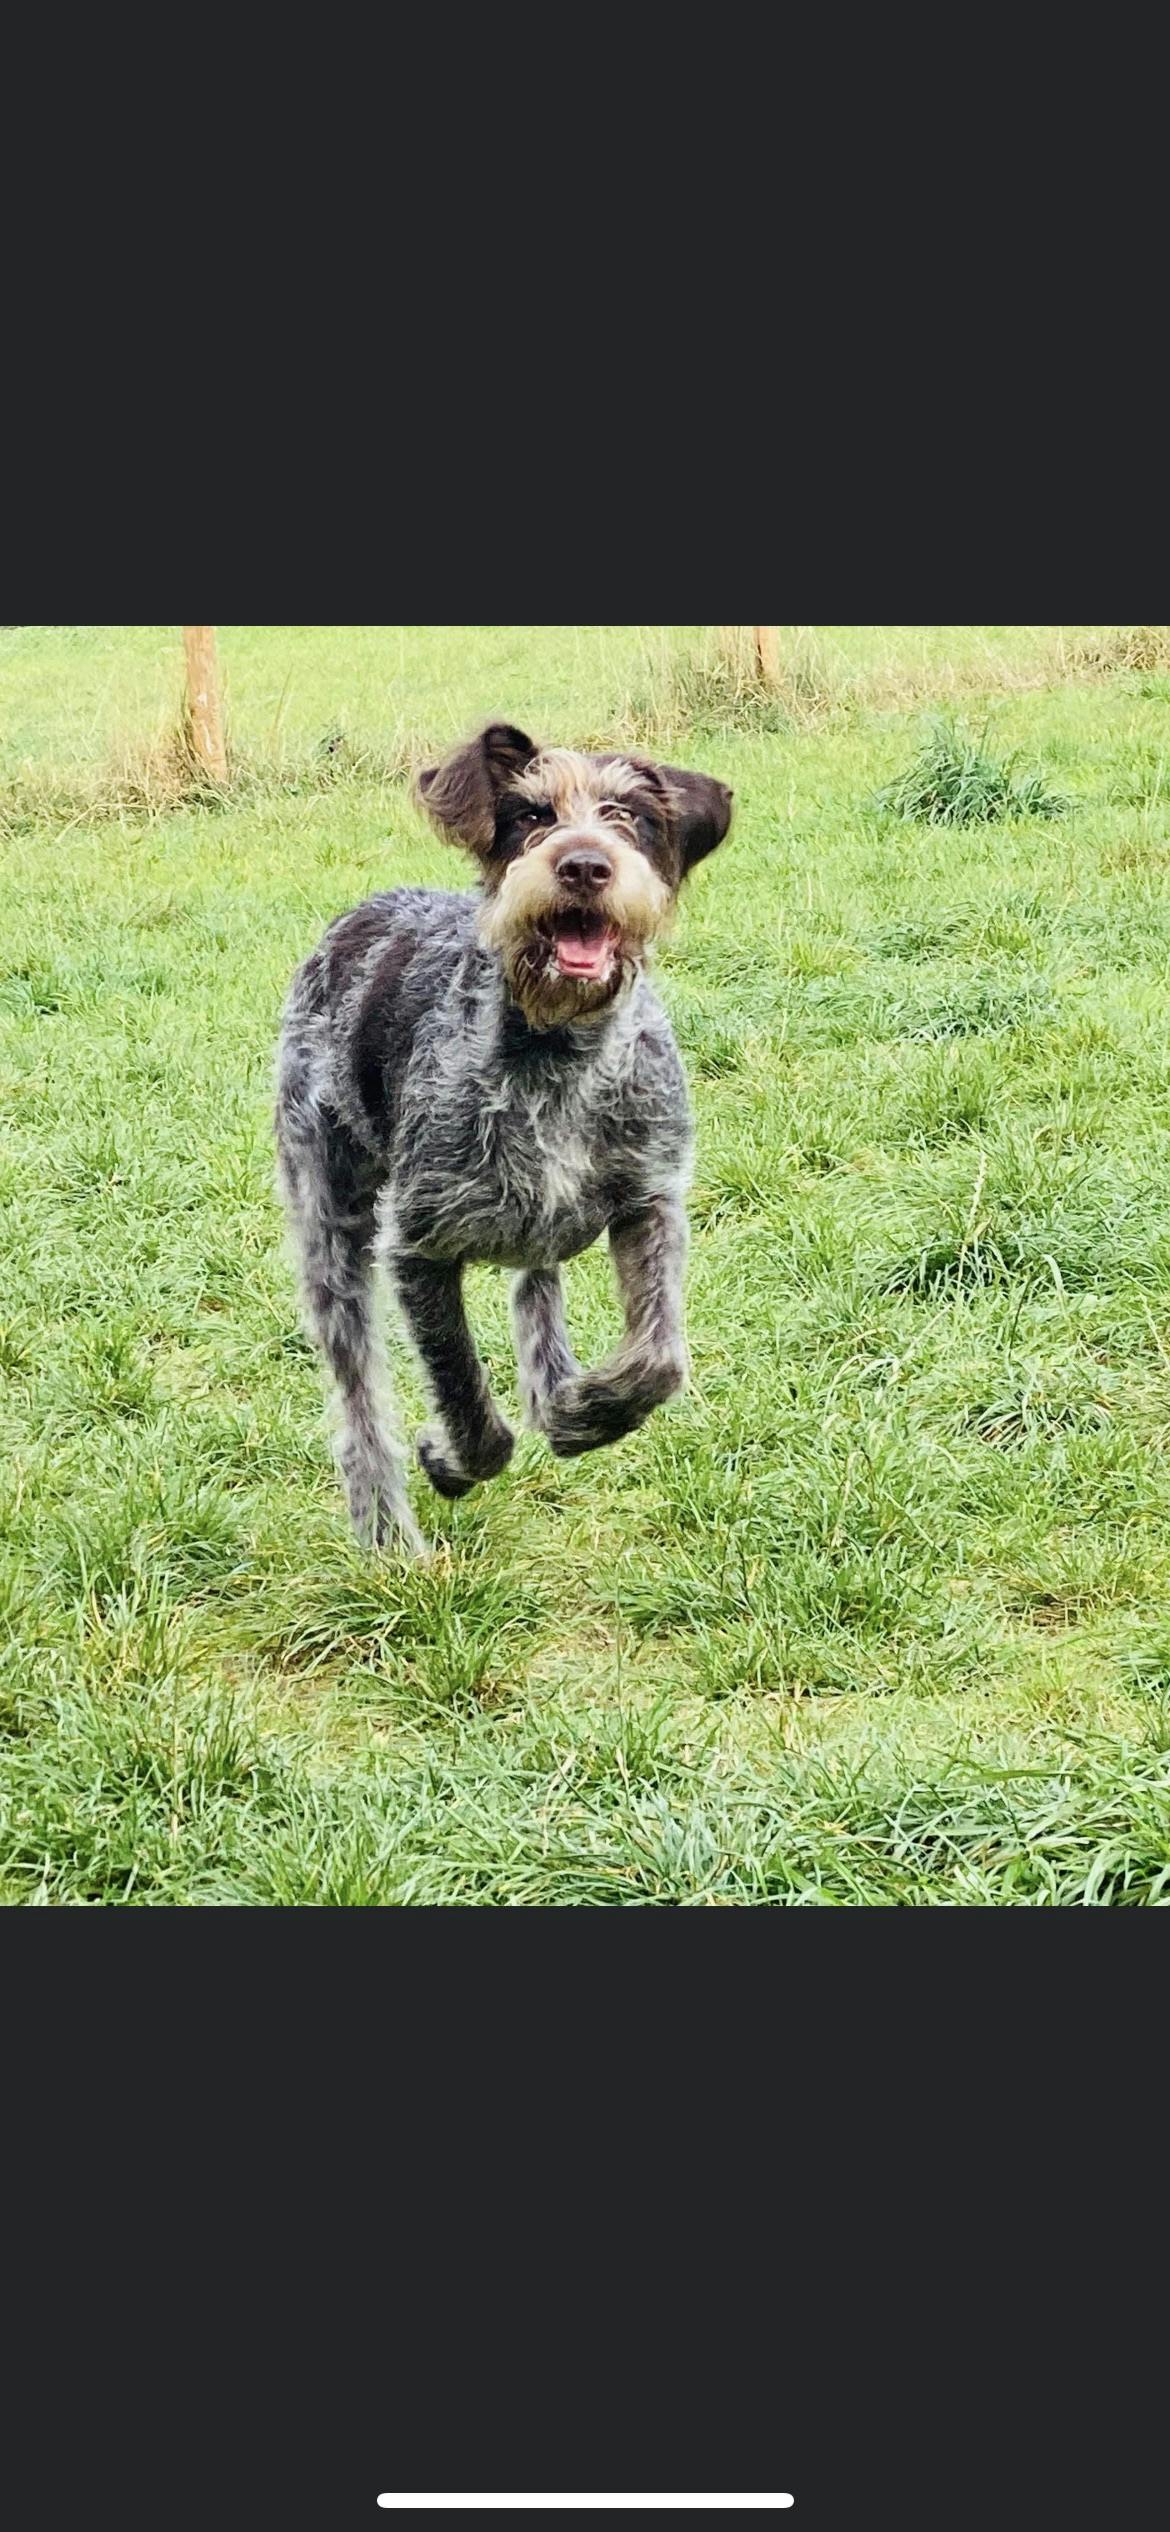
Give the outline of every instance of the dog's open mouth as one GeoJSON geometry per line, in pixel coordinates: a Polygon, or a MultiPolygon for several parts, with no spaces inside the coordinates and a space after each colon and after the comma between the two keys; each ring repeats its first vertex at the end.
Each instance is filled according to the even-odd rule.
{"type": "Polygon", "coordinates": [[[556,913],[549,928],[558,969],[564,976],[586,980],[602,980],[607,975],[612,957],[619,950],[621,934],[600,912],[584,909],[569,909],[556,913]]]}

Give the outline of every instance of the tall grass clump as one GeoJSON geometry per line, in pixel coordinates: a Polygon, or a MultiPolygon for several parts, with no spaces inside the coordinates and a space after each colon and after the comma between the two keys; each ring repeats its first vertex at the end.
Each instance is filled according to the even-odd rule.
{"type": "Polygon", "coordinates": [[[330,729],[312,747],[280,748],[271,754],[232,747],[226,783],[210,778],[195,752],[184,707],[174,725],[160,727],[152,739],[125,741],[92,763],[69,767],[23,767],[0,788],[0,837],[34,835],[47,827],[63,828],[104,819],[153,823],[181,809],[204,808],[217,811],[284,798],[307,798],[346,789],[391,795],[406,788],[428,752],[428,740],[416,729],[399,725],[380,743],[357,738],[341,728],[330,729]]]}
{"type": "Polygon", "coordinates": [[[987,746],[988,723],[976,740],[964,735],[953,722],[941,718],[934,723],[927,742],[899,777],[877,794],[878,807],[904,820],[944,825],[968,825],[1028,817],[1048,818],[1060,814],[1067,803],[1048,790],[1041,775],[1017,776],[1018,754],[999,759],[987,746]]]}
{"type": "Polygon", "coordinates": [[[1119,673],[1162,676],[1170,675],[1170,626],[1133,626],[1113,629],[1103,638],[1082,647],[1074,656],[1082,674],[1105,676],[1119,673]]]}
{"type": "Polygon", "coordinates": [[[684,731],[701,737],[736,732],[759,735],[783,735],[822,719],[841,699],[820,647],[803,628],[785,631],[778,679],[764,677],[747,627],[710,628],[696,645],[680,649],[668,644],[647,651],[644,677],[619,709],[617,734],[623,742],[652,747],[665,744],[684,731]]]}

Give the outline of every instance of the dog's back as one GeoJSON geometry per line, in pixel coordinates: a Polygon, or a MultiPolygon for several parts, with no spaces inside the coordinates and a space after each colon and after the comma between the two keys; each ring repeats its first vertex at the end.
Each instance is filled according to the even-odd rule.
{"type": "Polygon", "coordinates": [[[403,887],[377,894],[332,922],[293,978],[283,1017],[280,1066],[281,1085],[294,1073],[312,1096],[331,1105],[362,1145],[385,1156],[393,1139],[398,1092],[420,1020],[442,995],[455,953],[474,937],[475,896],[403,887]]]}

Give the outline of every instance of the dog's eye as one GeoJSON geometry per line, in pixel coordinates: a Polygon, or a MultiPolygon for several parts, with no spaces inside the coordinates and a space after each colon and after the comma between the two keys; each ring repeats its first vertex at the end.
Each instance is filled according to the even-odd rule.
{"type": "Polygon", "coordinates": [[[553,818],[552,805],[546,804],[529,804],[520,812],[519,823],[522,827],[551,823],[553,818]]]}
{"type": "Polygon", "coordinates": [[[653,845],[659,836],[659,822],[651,812],[627,806],[624,814],[634,830],[639,842],[645,845],[653,845]]]}

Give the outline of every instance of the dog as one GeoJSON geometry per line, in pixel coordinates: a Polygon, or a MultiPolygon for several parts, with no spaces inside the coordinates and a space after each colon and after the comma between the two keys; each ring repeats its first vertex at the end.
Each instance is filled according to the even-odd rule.
{"type": "Polygon", "coordinates": [[[684,880],[729,832],[733,795],[722,782],[629,753],[589,754],[539,746],[515,727],[496,722],[418,778],[419,801],[440,832],[475,857],[480,886],[469,894],[397,886],[334,921],[294,976],[281,1026],[276,1117],[278,1172],[300,1267],[306,1322],[333,1376],[340,1412],[336,1453],[354,1527],[364,1539],[427,1552],[407,1497],[404,1459],[390,1420],[372,1304],[375,1261],[387,1270],[434,1404],[435,1418],[417,1437],[417,1458],[439,1495],[457,1498],[506,1467],[515,1438],[492,1398],[463,1307],[463,1268],[482,1260],[513,1270],[512,1311],[525,1420],[566,1458],[619,1440],[683,1386],[688,1368],[682,1300],[693,1135],[685,1079],[668,1018],[645,976],[647,952],[666,927],[684,880]],[[623,1341],[599,1369],[580,1368],[566,1334],[559,1268],[607,1232],[626,1325],[623,1341]]]}

